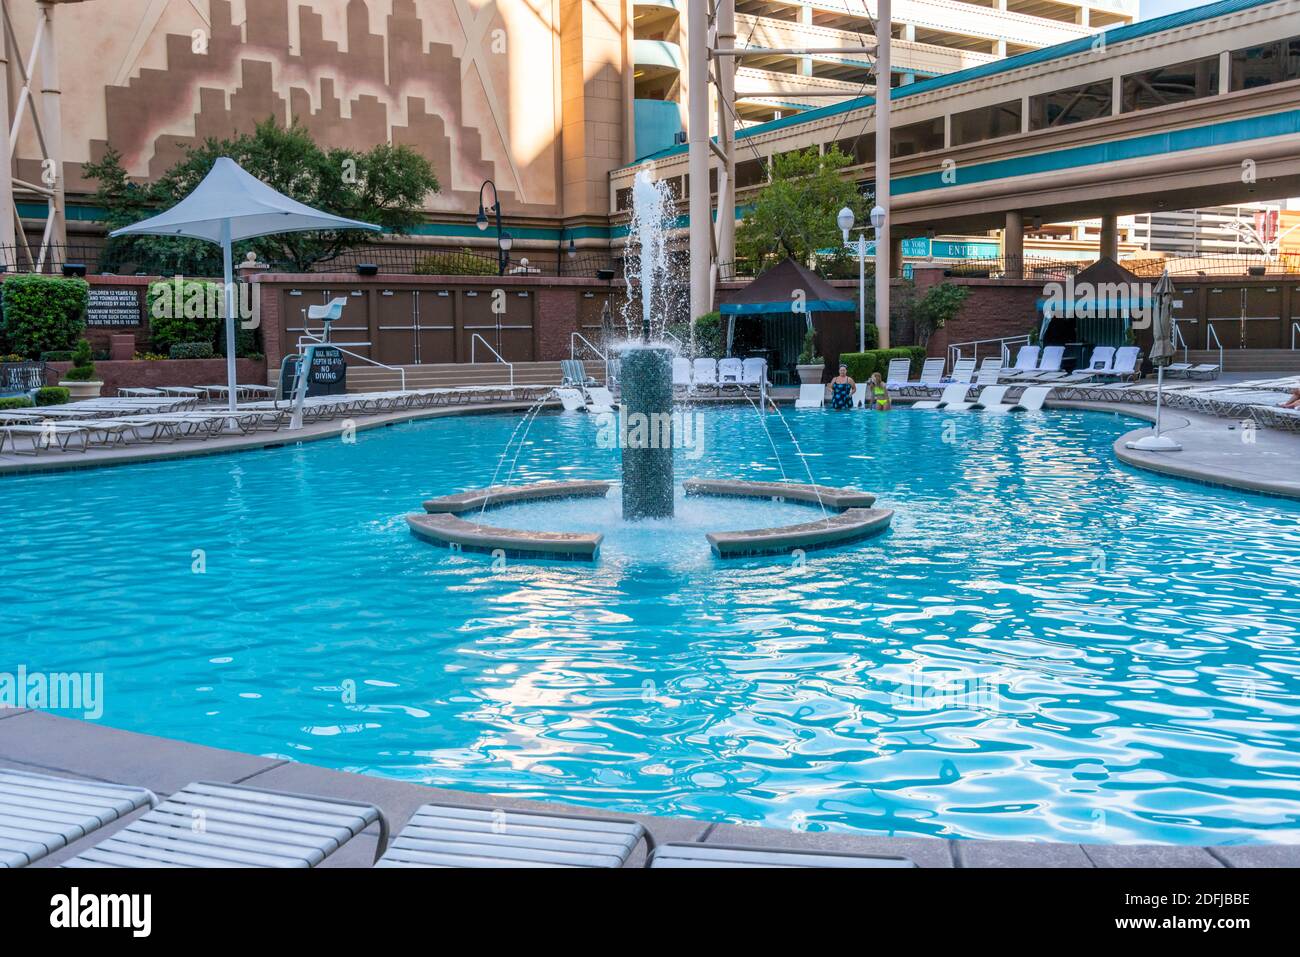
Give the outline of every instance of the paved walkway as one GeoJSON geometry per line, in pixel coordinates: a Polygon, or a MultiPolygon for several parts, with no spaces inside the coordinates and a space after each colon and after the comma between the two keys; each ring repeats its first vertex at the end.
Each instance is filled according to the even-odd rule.
{"type": "MultiPolygon", "coordinates": [[[[146,787],[163,797],[195,780],[235,783],[368,802],[381,808],[396,834],[422,803],[442,801],[504,809],[559,807],[505,797],[438,789],[365,775],[347,773],[112,729],[98,724],[34,711],[0,710],[0,766],[146,787]]],[[[823,832],[809,833],[662,817],[626,815],[640,820],[658,842],[698,842],[907,856],[921,867],[1202,867],[1206,868],[1300,866],[1300,845],[1221,846],[1210,848],[1150,845],[1088,845],[1002,841],[951,840],[932,837],[875,837],[823,832]]],[[[329,867],[368,867],[374,856],[377,837],[372,829],[353,840],[324,863],[329,867]]],[[[140,815],[136,813],[62,849],[33,866],[56,866],[140,815]]],[[[607,815],[611,812],[565,806],[561,811],[607,815]]],[[[639,866],[645,862],[642,848],[628,865],[639,866]]]]}

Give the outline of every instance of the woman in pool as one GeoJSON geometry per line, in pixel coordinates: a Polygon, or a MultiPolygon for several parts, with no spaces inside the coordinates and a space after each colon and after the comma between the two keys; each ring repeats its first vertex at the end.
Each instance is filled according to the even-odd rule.
{"type": "Polygon", "coordinates": [[[1300,409],[1300,387],[1296,387],[1291,390],[1290,398],[1280,404],[1280,408],[1291,409],[1300,409]]]}
{"type": "Polygon", "coordinates": [[[847,365],[840,364],[838,374],[832,381],[831,400],[831,408],[835,410],[844,410],[852,408],[854,391],[857,383],[847,374],[847,365]]]}
{"type": "Polygon", "coordinates": [[[869,403],[871,408],[875,411],[889,411],[892,405],[888,390],[879,372],[874,372],[870,378],[868,388],[871,393],[869,403]]]}

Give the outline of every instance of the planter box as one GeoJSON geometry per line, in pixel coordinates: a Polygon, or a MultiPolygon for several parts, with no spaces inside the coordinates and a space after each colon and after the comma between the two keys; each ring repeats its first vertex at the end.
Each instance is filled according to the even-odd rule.
{"type": "Polygon", "coordinates": [[[825,365],[821,363],[816,364],[799,364],[796,366],[801,384],[820,384],[823,379],[825,371],[825,365]]]}
{"type": "MultiPolygon", "coordinates": [[[[121,388],[156,388],[162,386],[200,386],[227,383],[226,359],[219,357],[214,359],[192,360],[154,360],[96,361],[96,378],[103,381],[103,394],[113,396],[121,388]]],[[[265,360],[236,359],[237,378],[240,384],[266,384],[268,380],[265,360]]],[[[72,365],[66,363],[48,363],[54,378],[62,377],[72,365]]]]}

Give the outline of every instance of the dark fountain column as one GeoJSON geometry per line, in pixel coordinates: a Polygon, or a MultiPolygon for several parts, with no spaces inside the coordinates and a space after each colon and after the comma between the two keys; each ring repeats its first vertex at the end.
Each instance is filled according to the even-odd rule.
{"type": "Polygon", "coordinates": [[[673,394],[672,383],[672,350],[639,344],[630,347],[623,353],[621,365],[623,429],[622,456],[623,486],[623,516],[626,521],[670,517],[674,514],[674,479],[672,421],[673,394]]]}

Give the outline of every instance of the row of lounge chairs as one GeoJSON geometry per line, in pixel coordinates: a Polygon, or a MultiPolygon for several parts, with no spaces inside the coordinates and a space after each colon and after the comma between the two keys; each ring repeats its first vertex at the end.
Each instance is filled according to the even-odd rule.
{"type": "Polygon", "coordinates": [[[76,868],[236,867],[315,867],[371,826],[378,830],[375,867],[623,867],[644,841],[648,867],[915,867],[911,860],[893,856],[869,856],[689,843],[658,844],[640,822],[620,818],[434,803],[421,806],[391,843],[388,823],[380,808],[364,803],[215,782],[193,782],[162,801],[148,789],[0,768],[0,867],[24,867],[144,808],[146,812],[61,865],[76,868]]]}
{"type": "MultiPolygon", "coordinates": [[[[240,403],[234,413],[222,407],[201,407],[207,393],[178,386],[179,395],[119,396],[35,409],[0,410],[0,454],[37,455],[44,451],[81,452],[94,448],[195,439],[280,429],[290,421],[294,405],[289,400],[270,400],[240,403]]],[[[316,422],[350,416],[478,402],[503,401],[546,391],[544,387],[518,387],[483,385],[320,396],[304,399],[304,422],[316,422]]]]}
{"type": "Polygon", "coordinates": [[[719,394],[725,389],[745,390],[750,389],[760,390],[767,385],[767,364],[764,358],[726,358],[719,360],[701,357],[692,361],[684,357],[675,357],[672,363],[673,385],[675,390],[684,390],[689,392],[712,391],[719,394]]]}

